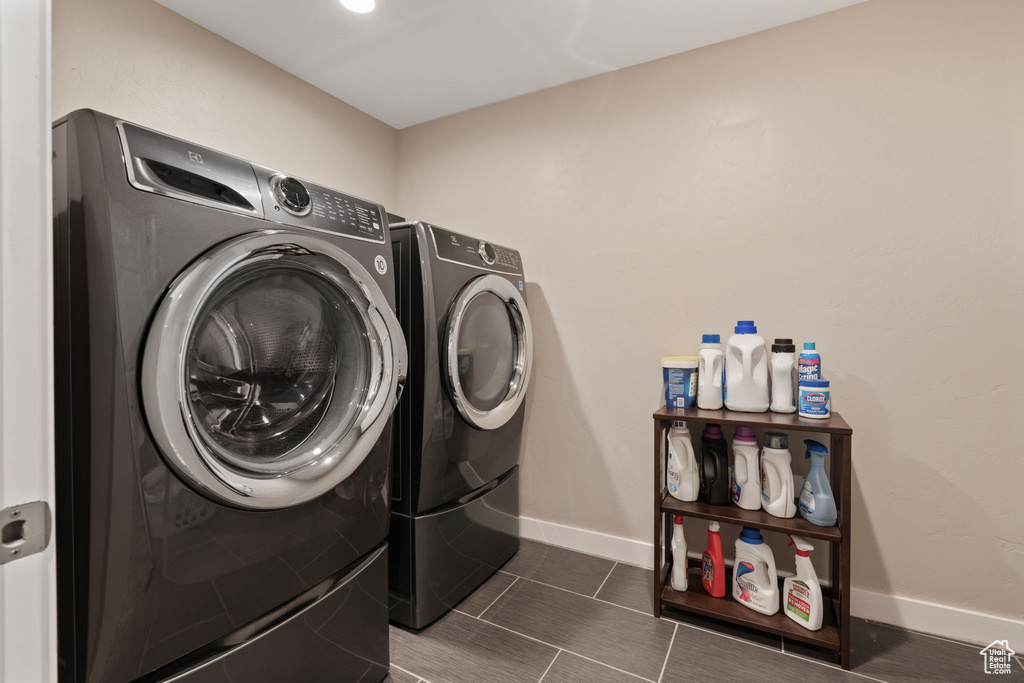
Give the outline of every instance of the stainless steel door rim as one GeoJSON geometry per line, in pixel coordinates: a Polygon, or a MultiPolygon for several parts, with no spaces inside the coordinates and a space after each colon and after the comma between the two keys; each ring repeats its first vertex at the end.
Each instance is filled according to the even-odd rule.
{"type": "Polygon", "coordinates": [[[449,387],[453,402],[461,415],[471,425],[482,430],[497,429],[510,420],[524,400],[532,369],[533,345],[532,326],[523,296],[513,284],[504,278],[493,274],[478,276],[465,285],[456,298],[448,318],[445,363],[449,387]],[[480,295],[492,295],[497,297],[505,304],[515,337],[513,341],[514,357],[504,396],[497,405],[488,409],[481,409],[473,405],[467,396],[460,377],[459,341],[468,308],[480,295]]]}
{"type": "MultiPolygon", "coordinates": [[[[341,247],[321,238],[295,232],[274,230],[240,236],[208,251],[173,281],[155,316],[144,345],[141,376],[142,397],[147,421],[156,444],[172,467],[202,492],[219,501],[243,508],[272,509],[291,506],[316,498],[347,478],[359,465],[377,442],[399,397],[407,370],[407,351],[399,323],[382,292],[365,268],[341,247]],[[338,395],[337,386],[343,355],[338,348],[332,349],[330,386],[316,393],[317,410],[300,421],[306,430],[269,455],[234,451],[230,433],[222,443],[211,437],[210,423],[218,417],[196,414],[207,387],[196,387],[197,352],[192,348],[198,329],[226,289],[240,281],[257,282],[264,272],[309,284],[307,289],[323,292],[319,310],[358,323],[359,330],[347,332],[362,348],[356,395],[338,395]]],[[[216,387],[236,404],[250,406],[260,398],[260,377],[220,377],[216,387]]],[[[248,331],[230,330],[241,342],[223,352],[228,356],[244,355],[248,331]]],[[[216,334],[232,325],[218,318],[213,325],[216,334]]],[[[250,447],[259,449],[259,443],[249,440],[250,447]]]]}

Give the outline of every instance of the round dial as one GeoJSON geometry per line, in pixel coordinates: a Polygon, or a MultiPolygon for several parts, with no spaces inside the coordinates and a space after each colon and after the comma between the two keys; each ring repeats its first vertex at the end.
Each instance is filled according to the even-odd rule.
{"type": "Polygon", "coordinates": [[[273,195],[277,202],[288,212],[298,216],[308,215],[311,209],[311,201],[309,193],[300,181],[292,177],[280,175],[274,177],[272,184],[273,195]]]}
{"type": "Polygon", "coordinates": [[[493,265],[496,258],[496,254],[494,248],[488,243],[481,241],[478,248],[478,252],[484,262],[489,265],[493,265]]]}

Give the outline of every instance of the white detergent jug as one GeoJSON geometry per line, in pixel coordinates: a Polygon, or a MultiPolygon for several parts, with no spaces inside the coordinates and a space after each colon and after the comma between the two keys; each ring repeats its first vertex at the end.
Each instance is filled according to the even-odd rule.
{"type": "Polygon", "coordinates": [[[762,508],[761,497],[761,482],[758,450],[753,428],[740,426],[736,428],[732,445],[732,457],[730,461],[730,493],[732,501],[741,508],[748,510],[758,510],[762,508]]]}
{"type": "Polygon", "coordinates": [[[676,421],[670,430],[668,436],[667,487],[670,494],[679,500],[686,502],[691,502],[697,499],[699,492],[699,472],[689,430],[684,422],[676,421]]]}
{"type": "Polygon", "coordinates": [[[723,407],[724,354],[719,334],[704,334],[699,354],[697,404],[699,408],[704,409],[717,410],[723,407]]]}
{"type": "Polygon", "coordinates": [[[764,543],[760,532],[756,529],[744,527],[736,543],[736,551],[733,578],[733,596],[740,604],[767,615],[774,615],[779,610],[779,592],[777,571],[772,551],[764,543]]]}
{"type": "Polygon", "coordinates": [[[764,446],[761,456],[761,500],[763,509],[774,517],[791,518],[795,516],[797,508],[791,462],[792,458],[788,448],[788,439],[785,433],[774,432],[765,432],[764,437],[764,446]]]}
{"type": "Polygon", "coordinates": [[[725,366],[726,382],[724,403],[729,410],[748,412],[766,412],[769,407],[769,366],[767,350],[764,339],[757,334],[757,329],[753,321],[739,321],[734,329],[735,333],[728,340],[725,353],[725,366]]]}

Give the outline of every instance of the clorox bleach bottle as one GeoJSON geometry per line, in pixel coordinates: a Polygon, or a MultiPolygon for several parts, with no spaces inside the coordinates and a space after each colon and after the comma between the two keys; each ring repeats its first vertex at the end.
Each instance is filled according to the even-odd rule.
{"type": "Polygon", "coordinates": [[[764,444],[761,457],[761,500],[763,509],[774,517],[791,518],[796,515],[796,504],[792,468],[792,458],[788,448],[788,439],[786,434],[777,432],[765,432],[764,437],[764,444]]]}
{"type": "Polygon", "coordinates": [[[687,502],[696,501],[699,493],[699,475],[695,452],[687,426],[684,422],[675,421],[668,435],[667,487],[670,494],[679,500],[687,502]]]}
{"type": "Polygon", "coordinates": [[[699,354],[697,403],[698,408],[716,410],[721,409],[723,405],[724,354],[719,334],[704,334],[699,354]]]}
{"type": "Polygon", "coordinates": [[[764,543],[760,532],[756,529],[744,527],[736,543],[736,551],[733,578],[733,597],[742,604],[758,612],[768,615],[774,615],[779,610],[779,595],[777,571],[772,551],[764,543]]]}
{"type": "Polygon", "coordinates": [[[725,357],[726,389],[724,403],[729,410],[748,412],[766,412],[769,407],[769,364],[767,350],[764,339],[757,334],[757,328],[752,321],[740,320],[734,329],[735,334],[730,337],[727,343],[725,357]]]}
{"type": "Polygon", "coordinates": [[[762,508],[761,497],[761,481],[758,450],[753,427],[738,426],[735,431],[732,446],[732,458],[730,462],[730,492],[732,501],[740,507],[747,510],[758,510],[762,508]]]}
{"type": "Polygon", "coordinates": [[[685,592],[688,586],[687,565],[687,548],[683,528],[683,515],[674,515],[673,524],[673,532],[671,544],[673,562],[670,582],[673,589],[679,592],[685,592]]]}
{"type": "Polygon", "coordinates": [[[821,587],[809,556],[814,547],[803,537],[791,534],[789,546],[796,545],[796,577],[786,577],[783,586],[783,594],[785,601],[784,611],[786,615],[802,626],[813,631],[821,628],[823,611],[821,587]]]}

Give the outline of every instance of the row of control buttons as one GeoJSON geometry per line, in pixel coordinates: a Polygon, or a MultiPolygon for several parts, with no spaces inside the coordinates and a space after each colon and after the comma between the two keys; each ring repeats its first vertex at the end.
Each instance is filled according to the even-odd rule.
{"type": "Polygon", "coordinates": [[[512,269],[516,269],[519,267],[518,256],[515,252],[500,247],[496,247],[486,242],[480,241],[477,252],[486,265],[497,265],[512,269]]]}

